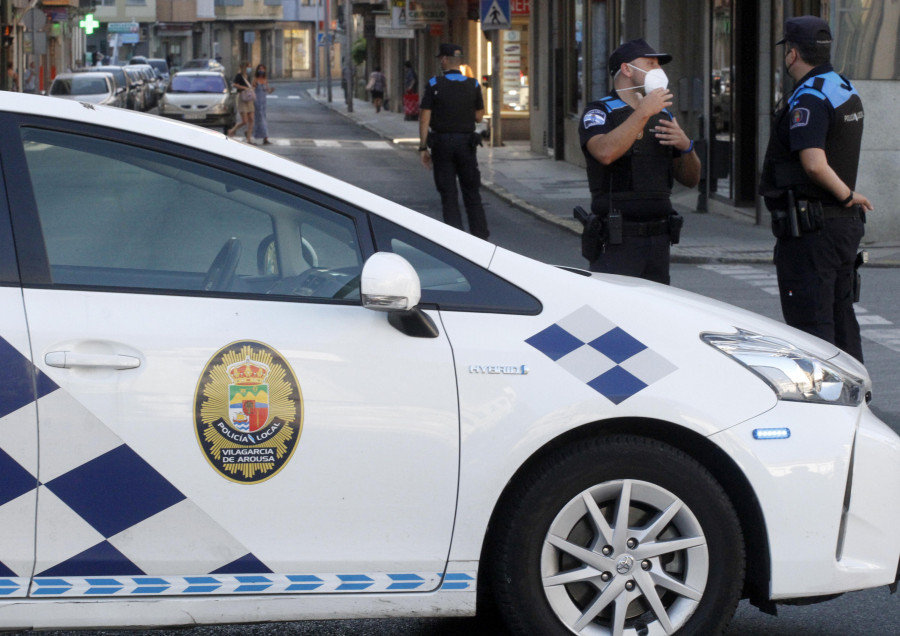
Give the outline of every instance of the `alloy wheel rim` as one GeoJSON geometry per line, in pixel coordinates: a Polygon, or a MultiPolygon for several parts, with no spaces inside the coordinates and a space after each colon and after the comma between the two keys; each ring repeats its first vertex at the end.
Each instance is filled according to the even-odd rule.
{"type": "Polygon", "coordinates": [[[586,636],[653,636],[674,633],[690,619],[699,604],[708,579],[710,566],[707,540],[697,518],[684,502],[667,490],[655,484],[637,480],[618,480],[597,485],[582,492],[567,503],[553,520],[545,537],[540,564],[543,589],[552,610],[571,632],[586,636]]]}

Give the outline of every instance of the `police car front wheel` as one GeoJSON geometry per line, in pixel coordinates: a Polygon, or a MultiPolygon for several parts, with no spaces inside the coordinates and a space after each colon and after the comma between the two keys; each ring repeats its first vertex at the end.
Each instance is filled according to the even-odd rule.
{"type": "Polygon", "coordinates": [[[743,539],[737,516],[724,491],[711,475],[692,458],[660,442],[634,437],[619,437],[602,440],[589,440],[561,449],[539,463],[517,484],[498,516],[493,585],[501,611],[515,634],[563,635],[572,633],[605,636],[664,634],[719,634],[724,630],[740,598],[744,568],[743,539]]]}

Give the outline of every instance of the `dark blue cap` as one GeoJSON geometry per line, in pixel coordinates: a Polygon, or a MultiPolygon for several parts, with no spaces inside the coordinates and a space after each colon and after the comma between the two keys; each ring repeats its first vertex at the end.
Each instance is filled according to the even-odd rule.
{"type": "Polygon", "coordinates": [[[831,44],[832,40],[832,34],[829,26],[827,22],[821,18],[809,15],[796,17],[786,20],[784,30],[784,37],[775,44],[782,44],[787,41],[799,44],[831,44]]]}
{"type": "Polygon", "coordinates": [[[636,39],[625,43],[618,47],[612,54],[609,59],[609,71],[612,76],[619,70],[622,63],[629,63],[638,58],[645,57],[656,57],[661,65],[668,63],[672,60],[672,56],[664,53],[657,53],[644,39],[636,39]]]}

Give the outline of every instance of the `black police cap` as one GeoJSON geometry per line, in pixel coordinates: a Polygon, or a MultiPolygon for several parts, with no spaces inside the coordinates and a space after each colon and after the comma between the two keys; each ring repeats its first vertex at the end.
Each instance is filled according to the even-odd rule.
{"type": "Polygon", "coordinates": [[[439,52],[437,58],[443,57],[462,58],[463,52],[462,47],[456,44],[442,43],[439,47],[439,52]]]}
{"type": "Polygon", "coordinates": [[[657,53],[644,39],[636,39],[625,43],[618,47],[612,54],[609,59],[609,71],[612,76],[619,70],[622,63],[629,63],[638,58],[643,57],[656,57],[661,65],[668,63],[672,60],[672,56],[664,53],[657,53]]]}
{"type": "Polygon", "coordinates": [[[802,44],[831,44],[832,40],[832,34],[829,26],[827,22],[821,18],[814,16],[800,16],[786,20],[784,30],[784,37],[776,43],[780,45],[787,41],[802,44]]]}

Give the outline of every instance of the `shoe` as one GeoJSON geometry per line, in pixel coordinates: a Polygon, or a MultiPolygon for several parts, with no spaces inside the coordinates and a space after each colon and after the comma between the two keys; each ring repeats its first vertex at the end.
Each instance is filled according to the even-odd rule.
{"type": "Polygon", "coordinates": [[[232,129],[231,129],[226,132],[228,137],[234,137],[235,133],[236,132],[232,129]]]}
{"type": "Polygon", "coordinates": [[[263,145],[272,145],[272,141],[271,143],[267,138],[262,141],[263,145]]]}

